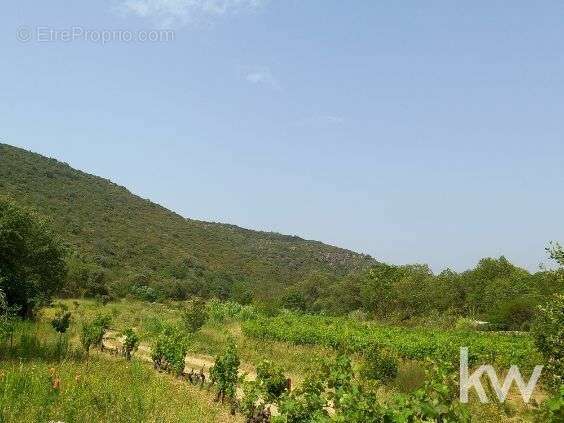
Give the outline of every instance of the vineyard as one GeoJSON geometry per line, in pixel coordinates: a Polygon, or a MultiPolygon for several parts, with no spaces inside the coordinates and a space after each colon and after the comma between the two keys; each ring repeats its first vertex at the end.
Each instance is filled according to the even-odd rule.
{"type": "MultiPolygon", "coordinates": [[[[112,421],[129,421],[123,404],[131,393],[144,388],[138,378],[144,378],[160,390],[172,384],[191,400],[192,404],[178,412],[143,403],[136,412],[140,421],[152,421],[153,416],[159,416],[159,421],[174,421],[186,414],[200,415],[196,421],[244,421],[248,423],[367,422],[407,422],[430,421],[438,422],[503,421],[507,415],[503,404],[493,404],[487,409],[476,403],[461,404],[458,398],[457,369],[459,345],[469,346],[475,362],[490,360],[501,367],[513,362],[527,367],[540,359],[530,336],[472,332],[437,332],[421,328],[411,329],[386,326],[344,318],[304,315],[287,312],[269,318],[251,307],[216,301],[160,305],[124,302],[96,306],[93,302],[71,300],[43,310],[41,322],[19,322],[4,328],[12,335],[4,338],[0,353],[8,362],[3,371],[7,376],[0,376],[0,392],[9,397],[13,407],[2,409],[3,421],[20,421],[19,417],[59,416],[73,422],[72,409],[63,407],[81,388],[85,393],[92,387],[97,393],[79,400],[88,406],[81,415],[99,419],[112,415],[112,421]],[[112,385],[107,392],[97,372],[82,382],[80,374],[89,373],[90,363],[116,368],[115,372],[132,380],[129,385],[112,385]],[[410,390],[398,390],[394,385],[405,364],[411,362],[424,368],[424,378],[410,390]],[[320,345],[336,354],[315,355],[315,365],[299,378],[286,367],[289,357],[304,359],[320,345]],[[199,341],[210,340],[213,336],[223,338],[216,348],[215,359],[194,356],[199,341]],[[141,330],[132,315],[154,313],[167,317],[152,330],[141,330]],[[15,378],[26,378],[39,359],[51,362],[51,367],[41,369],[31,385],[17,385],[15,378]],[[41,393],[42,398],[30,412],[26,411],[22,399],[31,394],[30,388],[41,393]],[[123,392],[119,410],[112,410],[111,393],[118,389],[123,392]],[[102,410],[91,408],[97,396],[109,399],[102,410]],[[286,355],[270,356],[274,343],[282,344],[286,355]],[[262,359],[248,354],[248,349],[259,350],[262,343],[262,359]],[[222,326],[240,327],[242,331],[218,332],[222,326]],[[202,407],[210,407],[209,419],[202,416],[202,407]],[[107,353],[113,354],[117,360],[103,360],[107,353]],[[24,366],[17,370],[16,360],[23,360],[24,366]],[[76,371],[75,380],[68,374],[76,371]],[[117,357],[124,359],[122,367],[117,357]]],[[[544,410],[520,404],[519,416],[533,418],[544,410]]],[[[562,413],[562,395],[554,399],[556,413],[562,413]]],[[[155,401],[151,395],[166,395],[160,391],[145,393],[145,401],[155,401]]],[[[543,421],[558,421],[551,416],[543,421]]],[[[183,400],[176,395],[175,404],[183,400]]]]}
{"type": "Polygon", "coordinates": [[[471,363],[492,363],[504,368],[514,363],[525,369],[531,368],[541,360],[529,336],[518,334],[503,334],[484,332],[440,331],[423,328],[413,329],[379,325],[374,323],[357,322],[350,319],[312,315],[302,315],[286,313],[275,317],[262,317],[244,322],[243,330],[246,335],[260,339],[284,341],[294,344],[320,345],[337,349],[345,349],[357,353],[367,350],[372,346],[378,346],[391,350],[403,358],[418,360],[429,358],[444,360],[451,362],[458,360],[460,347],[469,347],[471,363]]]}

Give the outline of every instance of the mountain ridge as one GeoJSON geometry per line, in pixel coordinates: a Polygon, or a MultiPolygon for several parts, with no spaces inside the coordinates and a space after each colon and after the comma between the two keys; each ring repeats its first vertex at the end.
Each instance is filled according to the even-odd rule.
{"type": "Polygon", "coordinates": [[[0,142],[0,194],[35,210],[52,221],[55,228],[70,246],[102,267],[112,271],[116,277],[147,271],[161,273],[165,269],[187,260],[214,271],[229,274],[236,278],[245,278],[270,290],[293,284],[312,273],[318,272],[341,276],[367,267],[376,262],[372,257],[314,240],[306,240],[299,236],[249,229],[230,224],[192,219],[135,194],[110,180],[72,168],[69,164],[0,142]]]}

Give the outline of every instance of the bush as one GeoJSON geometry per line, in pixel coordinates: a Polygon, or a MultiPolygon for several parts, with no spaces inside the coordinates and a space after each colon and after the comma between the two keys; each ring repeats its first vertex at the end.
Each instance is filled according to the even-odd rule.
{"type": "Polygon", "coordinates": [[[385,350],[378,346],[372,346],[367,348],[364,354],[364,362],[361,374],[365,379],[376,380],[386,382],[396,378],[398,371],[398,358],[388,350],[385,350]]]}
{"type": "Polygon", "coordinates": [[[139,337],[133,329],[127,328],[123,334],[125,338],[123,344],[125,359],[130,360],[132,355],[134,351],[136,351],[139,345],[140,341],[139,337]]]}
{"type": "Polygon", "coordinates": [[[536,421],[540,423],[560,423],[564,421],[564,385],[561,385],[556,394],[551,398],[550,398],[543,403],[536,417],[537,417],[536,421]]]}
{"type": "Polygon", "coordinates": [[[238,371],[240,365],[240,361],[235,343],[230,341],[226,351],[222,356],[217,356],[214,365],[210,370],[211,381],[216,384],[217,390],[217,395],[216,400],[223,402],[227,398],[231,403],[235,399],[236,389],[239,380],[238,371]]]}
{"type": "Polygon", "coordinates": [[[558,293],[552,301],[543,306],[539,307],[539,314],[532,327],[532,333],[537,347],[545,359],[545,369],[549,376],[549,385],[555,389],[564,384],[564,295],[558,293]]]}
{"type": "Polygon", "coordinates": [[[152,302],[156,302],[158,299],[158,294],[155,289],[146,285],[133,285],[130,289],[132,295],[136,298],[143,301],[152,302]]]}
{"type": "Polygon", "coordinates": [[[257,378],[256,380],[264,393],[266,402],[273,402],[279,399],[288,389],[287,379],[281,368],[274,363],[268,360],[262,360],[257,367],[257,378]]]}
{"type": "Polygon", "coordinates": [[[54,318],[51,322],[52,327],[60,334],[62,334],[66,332],[70,324],[71,313],[66,310],[65,308],[61,308],[54,318]]]}
{"type": "Polygon", "coordinates": [[[329,401],[326,390],[326,385],[323,379],[322,375],[314,373],[307,376],[301,385],[294,390],[283,395],[279,402],[278,406],[279,416],[274,417],[273,422],[278,423],[303,423],[328,421],[329,415],[326,408],[329,401]]]}
{"type": "Polygon", "coordinates": [[[185,367],[185,359],[188,347],[187,340],[177,328],[170,326],[165,326],[164,330],[158,337],[153,347],[151,357],[156,369],[168,371],[178,375],[182,374],[185,367]]]}
{"type": "Polygon", "coordinates": [[[0,340],[3,341],[10,340],[10,349],[13,345],[13,337],[16,323],[18,320],[17,311],[19,306],[9,306],[4,293],[0,288],[0,340]]]}
{"type": "Polygon", "coordinates": [[[111,320],[110,316],[97,315],[93,321],[89,322],[83,323],[82,327],[81,336],[81,343],[87,354],[92,346],[96,346],[102,349],[103,343],[103,338],[106,331],[109,327],[111,320]]]}
{"type": "Polygon", "coordinates": [[[196,300],[191,302],[187,309],[184,310],[182,314],[182,319],[186,328],[189,333],[196,333],[205,324],[208,319],[208,315],[205,302],[202,300],[196,300]]]}
{"type": "Polygon", "coordinates": [[[536,312],[534,303],[530,300],[526,298],[519,298],[500,305],[496,313],[492,317],[493,324],[503,325],[509,330],[528,330],[535,316],[536,312]]]}

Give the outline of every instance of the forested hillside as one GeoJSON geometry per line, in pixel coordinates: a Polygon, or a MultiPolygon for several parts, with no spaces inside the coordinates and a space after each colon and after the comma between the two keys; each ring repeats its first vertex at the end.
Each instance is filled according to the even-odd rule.
{"type": "Polygon", "coordinates": [[[293,236],[249,230],[231,225],[198,221],[185,218],[150,201],[139,197],[108,180],[81,172],[59,161],[4,144],[0,144],[0,195],[31,208],[52,221],[52,225],[75,253],[69,261],[69,282],[66,288],[70,296],[98,289],[104,294],[107,285],[118,294],[133,287],[158,286],[169,294],[178,297],[209,291],[220,296],[248,297],[252,293],[276,292],[313,272],[321,272],[339,276],[364,269],[375,261],[369,256],[293,236]]]}

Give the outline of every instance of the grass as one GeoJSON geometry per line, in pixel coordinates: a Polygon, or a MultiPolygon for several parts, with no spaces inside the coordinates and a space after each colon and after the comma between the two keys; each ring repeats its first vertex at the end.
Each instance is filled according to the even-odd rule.
{"type": "Polygon", "coordinates": [[[86,361],[64,361],[55,365],[37,360],[31,360],[24,363],[13,361],[0,363],[0,421],[7,422],[38,421],[91,422],[223,422],[238,420],[228,415],[227,411],[212,403],[209,394],[165,375],[158,374],[144,364],[134,361],[127,363],[100,356],[92,356],[86,361]],[[53,386],[59,380],[58,388],[53,386]]]}
{"type": "MultiPolygon", "coordinates": [[[[210,321],[196,334],[192,338],[189,349],[191,354],[199,355],[216,356],[224,351],[230,338],[236,341],[240,356],[246,370],[254,370],[254,366],[264,359],[275,361],[284,368],[289,377],[298,382],[302,380],[306,372],[317,363],[319,359],[334,357],[335,353],[332,349],[319,346],[299,345],[290,345],[284,342],[256,339],[243,335],[240,322],[232,320],[221,322],[210,321]]],[[[150,303],[132,300],[122,300],[108,304],[104,306],[92,300],[66,300],[57,301],[66,305],[73,314],[74,320],[91,319],[98,313],[106,314],[112,316],[111,329],[120,332],[129,327],[134,327],[139,333],[141,341],[150,345],[162,327],[163,323],[181,324],[181,317],[182,303],[172,302],[164,304],[158,303],[150,303]]],[[[43,319],[48,320],[56,313],[56,308],[48,308],[43,310],[43,319]]]]}
{"type": "MultiPolygon", "coordinates": [[[[90,421],[129,421],[124,416],[134,415],[137,421],[233,421],[223,408],[210,401],[211,394],[186,385],[168,376],[157,374],[139,363],[130,365],[103,361],[98,357],[92,357],[89,366],[94,370],[92,378],[98,378],[102,373],[112,374],[109,378],[91,382],[102,390],[104,382],[112,386],[110,390],[123,391],[122,397],[111,398],[119,403],[114,409],[118,408],[122,420],[111,415],[107,404],[94,409],[87,404],[111,400],[103,394],[92,397],[76,395],[75,400],[85,404],[81,413],[99,413],[95,415],[82,414],[76,421],[83,419],[90,421]],[[133,405],[125,405],[131,398],[135,398],[133,405]],[[143,386],[143,392],[139,392],[139,386],[143,386]],[[175,393],[169,397],[166,392],[175,393]],[[161,401],[168,406],[161,405],[161,401]],[[135,406],[135,410],[128,409],[135,406]]],[[[201,330],[192,337],[189,355],[214,356],[224,351],[229,339],[236,340],[244,371],[251,371],[263,359],[272,360],[282,367],[295,384],[299,384],[309,368],[317,364],[319,360],[335,357],[334,350],[325,346],[255,338],[244,334],[241,321],[229,317],[222,321],[208,321],[201,330]]],[[[181,323],[182,303],[174,302],[163,304],[123,300],[103,306],[91,300],[64,300],[74,318],[69,335],[70,343],[78,336],[78,320],[92,318],[99,313],[112,315],[112,330],[119,332],[128,327],[135,327],[145,345],[151,345],[152,341],[164,323],[181,323]]],[[[486,422],[513,421],[531,421],[531,408],[524,405],[518,400],[501,404],[493,403],[483,406],[473,397],[470,406],[475,421],[486,422]]],[[[379,388],[379,394],[384,398],[390,398],[399,393],[409,393],[424,383],[426,361],[404,358],[400,360],[398,377],[379,388]]],[[[60,372],[67,374],[65,379],[72,386],[73,372],[85,372],[72,367],[76,365],[69,361],[62,366],[60,372]]],[[[47,322],[54,314],[55,308],[44,309],[42,319],[47,322]]],[[[38,335],[51,331],[49,324],[44,323],[37,326],[38,335]]],[[[65,417],[64,404],[50,409],[61,410],[61,416],[65,417]]],[[[24,416],[27,420],[36,421],[40,414],[24,416]]],[[[484,338],[500,339],[495,334],[485,334],[484,338]]],[[[41,396],[48,402],[48,391],[41,396]]],[[[477,338],[483,335],[477,333],[470,336],[477,338]]],[[[66,413],[72,413],[72,403],[66,413]]],[[[18,366],[13,363],[12,373],[18,366]]],[[[65,422],[74,420],[66,416],[65,422]]],[[[43,376],[47,369],[43,365],[43,376]]],[[[56,418],[54,413],[48,418],[56,418]]]]}
{"type": "Polygon", "coordinates": [[[87,357],[76,344],[77,324],[71,325],[70,333],[60,339],[44,319],[38,322],[24,322],[17,324],[12,347],[7,340],[0,348],[0,422],[46,422],[50,421],[83,422],[240,422],[240,417],[231,416],[227,409],[213,402],[213,396],[210,392],[200,389],[169,375],[157,373],[147,364],[134,360],[129,362],[94,351],[87,357]]]}

